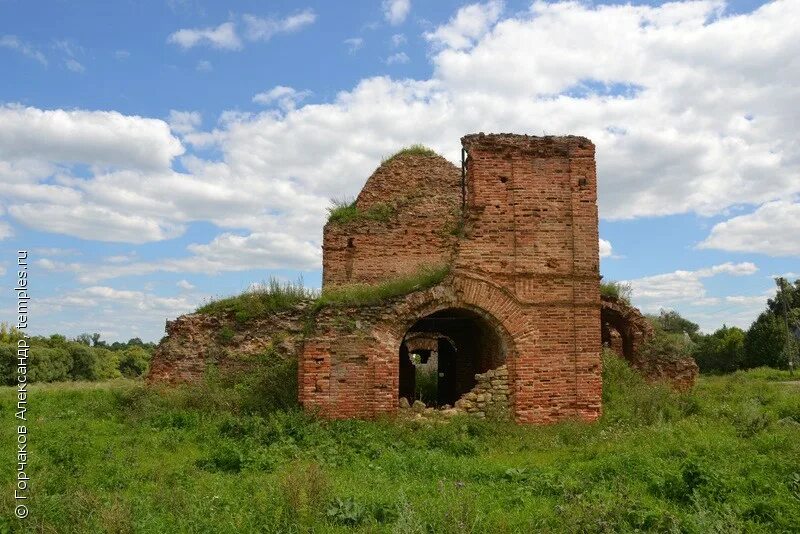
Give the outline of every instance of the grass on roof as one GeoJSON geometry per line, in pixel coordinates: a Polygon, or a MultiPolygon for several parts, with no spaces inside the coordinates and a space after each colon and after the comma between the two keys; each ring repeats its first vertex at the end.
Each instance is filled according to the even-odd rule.
{"type": "Polygon", "coordinates": [[[421,144],[413,144],[403,148],[390,156],[383,158],[382,164],[385,164],[401,156],[411,155],[429,157],[438,155],[434,150],[421,144]]]}
{"type": "Polygon", "coordinates": [[[250,289],[239,295],[211,301],[199,307],[195,312],[205,314],[233,314],[237,322],[241,323],[273,313],[287,310],[304,301],[310,301],[319,295],[315,290],[304,287],[302,279],[295,282],[281,281],[271,277],[268,282],[250,289]]]}
{"type": "Polygon", "coordinates": [[[359,210],[356,205],[355,200],[349,199],[331,199],[331,204],[328,209],[328,222],[341,223],[348,223],[353,221],[366,220],[371,220],[383,222],[387,222],[396,212],[396,208],[386,203],[377,203],[366,210],[359,210]]]}
{"type": "Polygon", "coordinates": [[[315,300],[313,308],[317,310],[327,306],[353,306],[378,304],[389,299],[432,287],[440,283],[450,273],[450,265],[432,267],[430,266],[422,267],[414,274],[403,276],[376,284],[352,284],[340,286],[323,291],[319,297],[315,300]]]}

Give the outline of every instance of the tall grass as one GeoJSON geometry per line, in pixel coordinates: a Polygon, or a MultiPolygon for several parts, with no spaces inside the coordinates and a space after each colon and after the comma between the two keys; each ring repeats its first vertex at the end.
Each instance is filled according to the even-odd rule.
{"type": "MultiPolygon", "coordinates": [[[[647,384],[621,360],[608,354],[604,359],[604,416],[598,423],[565,422],[541,428],[459,417],[443,422],[412,420],[324,421],[295,409],[264,405],[259,410],[247,409],[236,390],[207,394],[198,388],[146,389],[131,380],[80,388],[78,384],[32,386],[30,392],[36,416],[28,422],[32,454],[31,516],[23,523],[13,518],[13,499],[0,499],[0,532],[717,532],[797,532],[800,528],[800,387],[772,382],[760,370],[703,378],[693,392],[683,394],[647,384]]],[[[0,388],[0,419],[14,420],[16,388],[0,388]]],[[[17,451],[13,431],[0,434],[0,454],[12,459],[17,451]]],[[[15,462],[0,462],[0,476],[13,481],[15,462]]]]}
{"type": "Polygon", "coordinates": [[[328,222],[342,224],[357,221],[370,220],[384,222],[388,222],[397,211],[394,207],[385,203],[377,203],[365,210],[358,210],[355,200],[349,199],[340,200],[338,199],[331,199],[331,203],[328,209],[328,222]]]}
{"type": "Polygon", "coordinates": [[[318,293],[312,289],[306,288],[301,279],[296,282],[282,281],[271,277],[267,283],[254,287],[239,295],[211,301],[200,306],[196,311],[197,313],[210,314],[233,315],[238,322],[245,322],[272,313],[288,310],[302,302],[311,300],[317,297],[318,293]]]}
{"type": "Polygon", "coordinates": [[[353,306],[377,304],[389,299],[432,287],[443,281],[450,271],[450,265],[441,266],[423,266],[415,273],[388,280],[378,284],[348,284],[324,290],[316,300],[313,307],[317,310],[329,306],[353,306]]]}

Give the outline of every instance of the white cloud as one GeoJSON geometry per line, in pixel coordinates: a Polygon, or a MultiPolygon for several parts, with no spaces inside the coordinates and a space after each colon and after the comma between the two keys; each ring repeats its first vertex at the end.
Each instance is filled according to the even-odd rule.
{"type": "Polygon", "coordinates": [[[7,271],[6,265],[0,264],[0,276],[4,276],[7,271]]]}
{"type": "Polygon", "coordinates": [[[318,266],[321,259],[321,251],[315,244],[301,241],[285,234],[277,233],[255,233],[244,235],[226,233],[218,236],[206,244],[194,244],[187,247],[191,255],[184,258],[170,258],[154,262],[143,262],[105,268],[93,273],[89,271],[80,277],[84,282],[91,279],[100,280],[129,275],[138,275],[156,272],[177,272],[210,274],[257,269],[270,269],[285,268],[312,269],[318,266]]]}
{"type": "Polygon", "coordinates": [[[399,52],[392,55],[388,57],[385,61],[387,65],[396,64],[402,64],[409,63],[410,59],[407,54],[403,52],[399,52]]]}
{"type": "Polygon", "coordinates": [[[176,283],[177,286],[182,289],[187,291],[191,290],[195,288],[195,286],[186,280],[182,279],[176,283]]]}
{"type": "Polygon", "coordinates": [[[199,60],[195,66],[195,70],[199,72],[209,72],[213,71],[213,66],[211,62],[207,60],[199,60]]]}
{"type": "Polygon", "coordinates": [[[114,57],[118,60],[125,60],[129,58],[131,54],[128,50],[121,49],[114,51],[114,57]]]}
{"type": "Polygon", "coordinates": [[[391,42],[393,47],[398,47],[403,45],[406,44],[407,40],[404,34],[395,34],[391,36],[391,42]]]}
{"type": "Polygon", "coordinates": [[[601,258],[608,257],[612,257],[612,246],[610,241],[601,238],[599,241],[599,254],[601,258]]]}
{"type": "Polygon", "coordinates": [[[678,301],[694,301],[706,298],[706,290],[703,284],[702,279],[719,275],[742,276],[751,275],[758,271],[757,266],[750,262],[735,263],[728,262],[696,271],[679,270],[669,273],[650,276],[626,281],[630,283],[633,291],[633,295],[637,302],[643,301],[646,309],[666,307],[678,301]]]}
{"type": "Polygon", "coordinates": [[[11,49],[16,51],[25,56],[35,60],[47,67],[48,62],[44,54],[31,45],[22,41],[13,35],[2,35],[0,38],[0,47],[11,49]]]}
{"type": "Polygon", "coordinates": [[[277,34],[284,33],[290,33],[298,31],[312,24],[316,21],[316,13],[311,9],[306,9],[302,11],[284,18],[264,18],[251,15],[244,15],[243,19],[246,29],[245,34],[248,39],[254,41],[267,41],[277,34]]]}
{"type": "Polygon", "coordinates": [[[200,113],[196,111],[184,111],[170,110],[168,122],[172,131],[182,134],[187,134],[195,131],[199,127],[202,122],[202,117],[200,113]]]}
{"type": "Polygon", "coordinates": [[[296,104],[311,94],[311,91],[298,91],[290,87],[278,85],[268,91],[256,94],[251,101],[264,105],[268,105],[275,103],[286,110],[295,108],[296,104]]]}
{"type": "Polygon", "coordinates": [[[35,299],[31,303],[31,313],[36,315],[38,331],[44,334],[56,332],[74,336],[87,330],[99,332],[105,340],[118,338],[120,325],[130,325],[125,327],[127,336],[135,335],[147,340],[156,339],[163,335],[165,320],[194,310],[198,303],[186,296],[160,296],[150,292],[119,289],[107,286],[94,285],[80,290],[69,291],[48,297],[35,299]],[[80,318],[77,322],[75,316],[80,318]]]}
{"type": "Polygon", "coordinates": [[[0,241],[12,236],[13,234],[13,229],[8,223],[4,221],[0,221],[0,241]]]}
{"type": "Polygon", "coordinates": [[[164,121],[136,116],[126,116],[117,112],[73,110],[45,110],[15,105],[0,106],[0,162],[13,164],[32,159],[40,162],[55,163],[83,163],[91,165],[106,165],[147,169],[168,169],[173,158],[185,152],[181,142],[171,135],[168,125],[164,121]]]}
{"type": "Polygon", "coordinates": [[[170,43],[176,44],[185,49],[200,45],[208,45],[219,49],[234,50],[238,50],[242,48],[242,43],[236,31],[235,24],[229,21],[221,24],[217,27],[213,27],[189,29],[181,29],[171,34],[167,40],[170,43]]]}
{"type": "MultiPolygon", "coordinates": [[[[225,112],[213,130],[183,133],[182,142],[220,154],[212,161],[188,154],[180,159],[184,172],[171,169],[184,147],[164,121],[104,112],[38,110],[7,106],[0,108],[0,177],[7,183],[27,186],[5,188],[3,202],[19,221],[91,239],[111,220],[109,234],[118,239],[167,239],[193,221],[208,221],[223,229],[223,236],[245,234],[261,251],[249,266],[261,261],[318,267],[321,230],[329,197],[356,194],[382,157],[410,143],[425,143],[457,163],[460,137],[470,131],[512,131],[532,134],[571,133],[589,136],[597,145],[600,214],[605,220],[693,212],[712,215],[741,203],[756,204],[789,198],[800,189],[800,148],[795,133],[800,117],[796,92],[800,79],[792,64],[800,29],[784,22],[800,13],[800,3],[778,0],[745,15],[723,16],[716,2],[671,3],[658,7],[622,5],[593,7],[579,3],[535,4],[532,12],[471,26],[456,16],[442,28],[433,30],[433,77],[421,80],[369,77],[326,103],[296,106],[280,114],[271,108],[258,113],[225,112]],[[62,165],[74,162],[90,166],[90,177],[74,178],[62,165]],[[75,206],[82,206],[75,223],[67,213],[75,206]]],[[[130,264],[143,273],[159,270],[205,272],[235,268],[234,261],[208,260],[210,251],[158,262],[130,264]]]]}
{"type": "Polygon", "coordinates": [[[752,213],[735,217],[715,225],[706,239],[698,245],[699,248],[718,249],[729,251],[763,253],[772,256],[800,256],[800,204],[787,201],[775,201],[764,204],[752,213]]]}
{"type": "Polygon", "coordinates": [[[348,46],[348,53],[353,54],[364,46],[364,39],[359,37],[355,37],[353,38],[344,39],[343,43],[348,46]]]}
{"type": "Polygon", "coordinates": [[[25,225],[38,230],[80,237],[84,239],[100,241],[142,243],[167,239],[180,235],[185,229],[181,226],[138,215],[119,213],[103,206],[91,205],[23,204],[9,206],[9,212],[16,220],[25,225]],[[47,216],[43,217],[44,212],[47,216]]]}
{"type": "Polygon", "coordinates": [[[385,19],[392,25],[398,25],[404,22],[410,12],[411,6],[410,0],[384,0],[382,6],[385,19]]]}
{"type": "Polygon", "coordinates": [[[482,4],[472,4],[461,8],[453,18],[446,24],[439,27],[434,31],[423,34],[427,40],[439,46],[457,50],[470,47],[479,39],[484,36],[497,21],[503,10],[503,2],[495,0],[482,4]]]}

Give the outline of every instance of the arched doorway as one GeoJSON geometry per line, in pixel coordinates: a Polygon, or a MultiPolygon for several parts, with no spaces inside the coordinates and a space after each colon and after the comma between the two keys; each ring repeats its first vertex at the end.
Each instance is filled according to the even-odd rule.
{"type": "Polygon", "coordinates": [[[453,405],[460,397],[471,390],[475,384],[475,375],[498,367],[505,363],[508,349],[496,327],[482,313],[464,308],[447,308],[418,319],[408,330],[400,345],[399,396],[411,401],[420,399],[429,406],[453,405]]]}

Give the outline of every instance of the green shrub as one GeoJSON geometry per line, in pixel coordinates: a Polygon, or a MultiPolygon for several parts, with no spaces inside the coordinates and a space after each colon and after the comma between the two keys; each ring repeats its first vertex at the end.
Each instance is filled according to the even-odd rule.
{"type": "Polygon", "coordinates": [[[632,294],[632,288],[631,284],[626,282],[609,281],[600,283],[600,292],[602,296],[618,298],[629,304],[632,294]]]}
{"type": "Polygon", "coordinates": [[[149,363],[152,355],[142,347],[131,347],[122,351],[119,362],[119,369],[123,376],[127,378],[134,378],[142,376],[146,373],[149,367],[149,363]]]}
{"type": "Polygon", "coordinates": [[[640,346],[639,351],[639,356],[646,360],[654,361],[659,360],[676,360],[684,358],[691,357],[694,349],[694,344],[686,334],[674,333],[656,329],[653,336],[640,346]]]}
{"type": "Polygon", "coordinates": [[[745,332],[739,328],[723,326],[712,334],[699,337],[693,351],[693,355],[702,373],[727,373],[732,372],[742,367],[745,355],[744,348],[745,332]]]}

